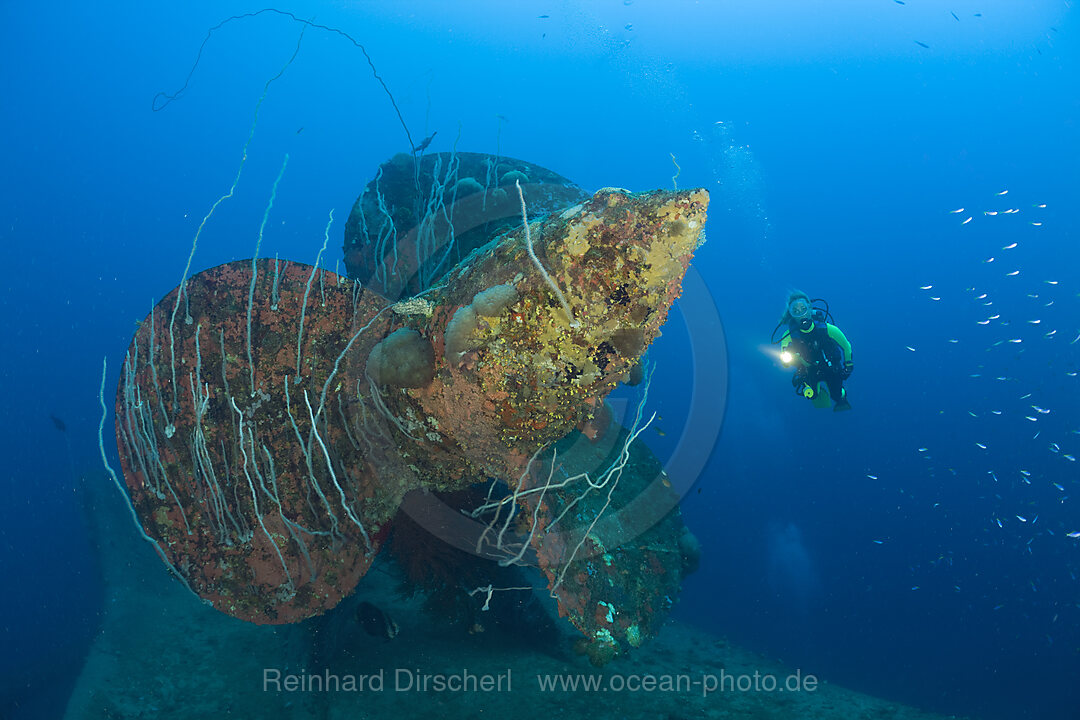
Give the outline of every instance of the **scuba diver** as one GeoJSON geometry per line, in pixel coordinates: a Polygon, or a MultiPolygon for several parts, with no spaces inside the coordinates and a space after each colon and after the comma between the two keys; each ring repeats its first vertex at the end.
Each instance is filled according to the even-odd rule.
{"type": "Polygon", "coordinates": [[[832,318],[827,302],[819,298],[811,300],[805,293],[795,291],[790,294],[782,319],[773,332],[772,342],[780,344],[780,357],[785,367],[795,367],[792,383],[797,393],[812,401],[816,407],[828,407],[831,400],[835,401],[834,412],[852,409],[843,383],[851,374],[854,368],[851,345],[841,330],[830,322],[832,318]],[[785,333],[777,341],[775,333],[785,327],[785,333]],[[815,307],[815,303],[823,303],[825,308],[815,307]]]}

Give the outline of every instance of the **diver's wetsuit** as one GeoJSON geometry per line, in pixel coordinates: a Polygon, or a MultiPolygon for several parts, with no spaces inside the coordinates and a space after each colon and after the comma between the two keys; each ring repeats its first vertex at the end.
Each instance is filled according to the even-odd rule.
{"type": "Polygon", "coordinates": [[[793,362],[798,362],[792,381],[797,390],[805,383],[816,391],[819,382],[824,381],[834,402],[847,404],[844,396],[843,383],[853,370],[852,352],[850,342],[836,326],[815,319],[811,328],[805,331],[794,323],[781,338],[780,348],[793,354],[793,362]]]}

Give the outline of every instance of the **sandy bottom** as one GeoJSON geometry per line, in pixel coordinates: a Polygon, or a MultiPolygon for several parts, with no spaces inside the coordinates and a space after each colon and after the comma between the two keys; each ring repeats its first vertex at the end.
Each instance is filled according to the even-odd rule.
{"type": "MultiPolygon", "coordinates": [[[[491,621],[479,633],[440,623],[422,611],[420,598],[401,598],[392,563],[377,563],[352,599],[320,621],[282,627],[255,626],[228,617],[204,605],[169,576],[148,546],[136,539],[126,519],[100,487],[89,503],[99,530],[99,547],[108,594],[101,628],[70,701],[66,717],[78,720],[149,718],[288,718],[320,720],[380,718],[604,718],[647,719],[708,718],[920,720],[940,717],[814,680],[681,622],[669,621],[662,634],[631,654],[598,669],[572,650],[576,631],[563,621],[541,632],[491,621]],[[394,639],[371,636],[354,618],[358,602],[367,601],[389,613],[400,627],[394,639]]],[[[491,602],[513,602],[511,593],[500,593],[491,602]]]]}

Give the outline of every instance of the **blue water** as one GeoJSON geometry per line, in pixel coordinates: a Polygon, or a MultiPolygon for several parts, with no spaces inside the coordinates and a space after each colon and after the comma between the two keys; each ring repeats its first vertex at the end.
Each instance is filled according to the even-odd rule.
{"type": "MultiPolygon", "coordinates": [[[[687,334],[678,316],[652,350],[659,367],[651,395],[664,420],[648,443],[665,456],[675,448],[694,389],[686,384],[691,357],[729,375],[723,433],[682,509],[705,549],[700,572],[688,580],[676,615],[835,682],[935,711],[989,718],[1075,717],[1080,703],[1080,554],[1077,465],[1064,456],[1080,453],[1080,341],[1080,230],[1073,207],[1080,185],[1077,11],[1059,0],[1018,3],[837,0],[831,3],[605,2],[295,3],[285,9],[348,32],[364,44],[399,105],[415,142],[438,130],[432,149],[499,152],[545,165],[586,187],[670,188],[677,161],[679,187],[704,186],[713,193],[706,242],[695,262],[722,315],[723,331],[687,334]],[[792,287],[826,298],[855,349],[851,414],[816,411],[795,396],[767,341],[792,287]]],[[[58,716],[101,612],[94,560],[75,490],[75,476],[97,468],[98,387],[102,356],[110,360],[109,388],[136,323],[179,279],[199,221],[233,181],[263,85],[286,64],[299,39],[299,25],[271,14],[227,24],[212,36],[183,96],[160,112],[151,110],[155,93],[180,89],[207,29],[229,16],[258,8],[233,2],[193,2],[164,7],[116,1],[103,8],[90,4],[1,4],[0,252],[7,275],[0,298],[4,401],[0,495],[0,716],[58,716]]],[[[290,158],[262,251],[312,263],[332,208],[331,259],[339,256],[341,222],[379,163],[407,146],[405,131],[360,51],[339,36],[308,30],[295,63],[268,89],[237,195],[222,205],[200,240],[194,270],[250,256],[266,197],[286,152],[290,158]]]]}

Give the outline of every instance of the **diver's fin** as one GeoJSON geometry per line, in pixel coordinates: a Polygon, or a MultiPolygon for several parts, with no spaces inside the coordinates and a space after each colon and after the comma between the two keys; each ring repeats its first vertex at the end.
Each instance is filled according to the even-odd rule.
{"type": "Polygon", "coordinates": [[[821,381],[817,383],[816,391],[810,396],[809,396],[814,407],[820,409],[827,409],[831,403],[830,394],[827,385],[825,381],[821,381]]]}
{"type": "Polygon", "coordinates": [[[853,408],[847,398],[845,393],[844,397],[843,397],[837,402],[833,408],[834,412],[838,412],[850,410],[853,408]]]}

